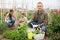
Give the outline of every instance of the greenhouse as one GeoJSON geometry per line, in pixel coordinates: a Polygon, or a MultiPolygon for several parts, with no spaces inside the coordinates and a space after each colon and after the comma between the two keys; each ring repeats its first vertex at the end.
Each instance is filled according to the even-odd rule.
{"type": "Polygon", "coordinates": [[[53,0],[53,3],[52,0],[0,0],[0,40],[60,40],[60,0],[53,0]]]}

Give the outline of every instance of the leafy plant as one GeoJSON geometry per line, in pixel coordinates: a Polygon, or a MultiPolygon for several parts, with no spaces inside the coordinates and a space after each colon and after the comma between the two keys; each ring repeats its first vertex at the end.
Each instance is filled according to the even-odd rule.
{"type": "Polygon", "coordinates": [[[21,17],[21,12],[18,12],[17,17],[18,21],[21,17]]]}
{"type": "Polygon", "coordinates": [[[24,24],[19,27],[16,27],[18,28],[14,31],[5,32],[3,33],[3,37],[8,38],[12,40],[27,40],[27,35],[26,30],[28,27],[28,25],[26,23],[24,24]]]}
{"type": "Polygon", "coordinates": [[[0,21],[1,19],[1,14],[0,16],[0,21]]]}
{"type": "Polygon", "coordinates": [[[37,34],[41,33],[40,32],[40,30],[36,30],[32,33],[37,34]]]}
{"type": "Polygon", "coordinates": [[[6,38],[8,38],[12,40],[16,40],[15,39],[18,35],[17,31],[11,31],[7,32],[7,31],[3,33],[3,37],[6,38]]]}
{"type": "Polygon", "coordinates": [[[29,21],[31,19],[33,15],[32,16],[32,12],[30,12],[31,13],[28,13],[27,17],[29,21]]]}
{"type": "Polygon", "coordinates": [[[59,30],[60,26],[60,14],[59,14],[52,12],[51,11],[51,15],[50,13],[52,19],[50,25],[48,25],[47,32],[47,34],[50,39],[51,40],[59,40],[60,38],[58,34],[59,32],[60,34],[60,28],[59,30]],[[57,37],[57,35],[58,35],[58,36],[57,37]]]}
{"type": "Polygon", "coordinates": [[[24,24],[18,28],[19,36],[17,36],[16,40],[27,40],[27,35],[26,30],[28,27],[28,25],[26,24],[24,24]]]}
{"type": "Polygon", "coordinates": [[[3,21],[4,22],[0,23],[0,31],[5,31],[7,28],[7,23],[3,21]]]}

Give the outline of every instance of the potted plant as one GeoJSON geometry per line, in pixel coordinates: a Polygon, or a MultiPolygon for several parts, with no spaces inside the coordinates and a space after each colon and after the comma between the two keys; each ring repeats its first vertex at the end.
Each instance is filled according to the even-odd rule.
{"type": "Polygon", "coordinates": [[[33,32],[34,36],[34,40],[42,40],[44,38],[45,34],[45,32],[41,30],[36,30],[33,32]]]}
{"type": "Polygon", "coordinates": [[[39,30],[32,29],[34,28],[29,28],[28,30],[27,28],[28,39],[33,40],[34,37],[34,40],[39,40],[44,38],[45,32],[41,30],[37,29],[39,30]]]}

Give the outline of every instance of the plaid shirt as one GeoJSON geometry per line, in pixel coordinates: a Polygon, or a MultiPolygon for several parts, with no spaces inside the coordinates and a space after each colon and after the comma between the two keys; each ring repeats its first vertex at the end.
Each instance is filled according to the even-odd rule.
{"type": "Polygon", "coordinates": [[[32,21],[39,22],[41,25],[43,22],[43,26],[44,25],[48,24],[48,17],[47,12],[46,14],[44,10],[40,11],[41,12],[37,11],[35,12],[33,17],[32,20],[32,21]],[[39,17],[39,15],[40,15],[40,16],[39,17]]]}

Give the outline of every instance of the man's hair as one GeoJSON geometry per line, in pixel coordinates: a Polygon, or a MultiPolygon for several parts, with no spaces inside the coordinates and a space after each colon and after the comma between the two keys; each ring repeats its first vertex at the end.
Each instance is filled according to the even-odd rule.
{"type": "Polygon", "coordinates": [[[38,2],[37,4],[42,4],[42,2],[38,2]]]}

